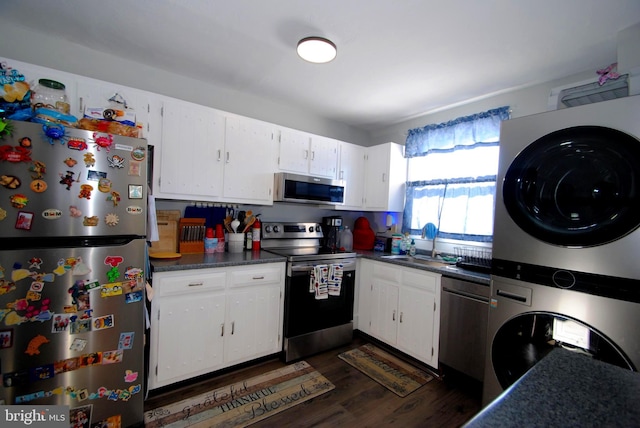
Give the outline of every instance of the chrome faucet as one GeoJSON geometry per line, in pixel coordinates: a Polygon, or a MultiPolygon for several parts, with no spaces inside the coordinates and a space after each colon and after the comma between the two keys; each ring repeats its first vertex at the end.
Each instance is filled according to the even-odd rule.
{"type": "MultiPolygon", "coordinates": [[[[431,257],[434,258],[439,254],[437,250],[436,249],[436,240],[437,230],[436,230],[432,238],[432,246],[431,257]]],[[[427,228],[431,225],[432,227],[434,226],[430,224],[426,224],[422,229],[421,238],[423,239],[428,238],[427,228]]],[[[433,230],[429,231],[433,233],[433,230]]]]}
{"type": "Polygon", "coordinates": [[[438,254],[437,250],[436,249],[436,237],[434,236],[432,240],[432,249],[431,256],[432,258],[436,258],[438,254]]]}

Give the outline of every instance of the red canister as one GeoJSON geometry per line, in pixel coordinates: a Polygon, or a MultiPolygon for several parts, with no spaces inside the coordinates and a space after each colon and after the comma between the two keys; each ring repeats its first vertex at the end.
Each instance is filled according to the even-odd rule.
{"type": "Polygon", "coordinates": [[[375,243],[375,233],[371,227],[368,219],[364,217],[360,217],[354,222],[353,237],[353,250],[373,250],[375,243]]]}
{"type": "Polygon", "coordinates": [[[261,223],[260,221],[257,217],[256,219],[252,226],[252,250],[257,251],[261,249],[261,242],[260,244],[261,236],[261,223]]]}

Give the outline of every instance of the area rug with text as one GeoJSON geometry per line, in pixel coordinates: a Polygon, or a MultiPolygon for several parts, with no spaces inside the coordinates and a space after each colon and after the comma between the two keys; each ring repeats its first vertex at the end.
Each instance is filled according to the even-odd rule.
{"type": "Polygon", "coordinates": [[[305,361],[301,361],[255,377],[162,407],[145,412],[145,428],[162,427],[178,428],[183,427],[245,427],[334,389],[334,385],[305,361]]]}
{"type": "Polygon", "coordinates": [[[355,349],[342,353],[338,357],[357,369],[399,396],[404,397],[427,383],[433,379],[432,375],[411,365],[375,346],[370,344],[366,344],[355,349]]]}

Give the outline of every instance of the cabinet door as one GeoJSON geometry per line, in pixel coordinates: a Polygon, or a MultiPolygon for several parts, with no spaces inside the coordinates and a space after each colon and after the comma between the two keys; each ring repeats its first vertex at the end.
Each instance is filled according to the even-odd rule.
{"type": "Polygon", "coordinates": [[[273,187],[274,183],[275,159],[274,126],[268,123],[238,116],[228,116],[226,120],[226,139],[224,159],[224,201],[229,202],[249,203],[273,205],[273,187]]]}
{"type": "Polygon", "coordinates": [[[307,174],[309,169],[311,134],[293,129],[281,128],[279,131],[279,145],[278,168],[282,171],[297,173],[302,174],[307,174]]]}
{"type": "Polygon", "coordinates": [[[156,387],[179,381],[214,370],[221,366],[223,362],[223,335],[225,308],[225,297],[222,293],[188,293],[163,298],[159,298],[159,317],[155,326],[158,334],[157,348],[156,387]]]}
{"type": "Polygon", "coordinates": [[[162,136],[159,191],[154,193],[158,196],[182,198],[186,197],[196,197],[200,200],[214,200],[222,194],[222,190],[224,139],[224,117],[216,110],[179,100],[168,98],[164,100],[162,136]]]}
{"type": "Polygon", "coordinates": [[[344,142],[340,142],[339,167],[337,178],[345,181],[346,185],[345,197],[345,201],[344,205],[335,207],[340,210],[357,210],[362,209],[363,203],[365,183],[365,158],[366,148],[364,147],[344,142]]]}
{"type": "Polygon", "coordinates": [[[376,337],[391,345],[395,345],[397,340],[397,330],[399,313],[398,312],[398,303],[399,289],[398,285],[374,277],[372,283],[372,288],[371,303],[372,307],[371,322],[371,335],[376,337]]]}
{"type": "Polygon", "coordinates": [[[311,137],[309,165],[309,173],[314,176],[319,176],[334,179],[336,178],[338,155],[338,144],[337,140],[325,137],[315,135],[311,137]]]}
{"type": "Polygon", "coordinates": [[[411,287],[403,287],[400,293],[399,304],[399,318],[398,339],[397,344],[398,348],[419,359],[437,368],[437,359],[434,364],[433,357],[434,330],[433,328],[435,317],[435,295],[427,291],[411,287]]]}
{"type": "Polygon", "coordinates": [[[280,312],[281,304],[281,286],[277,284],[243,288],[228,292],[228,312],[225,336],[225,365],[237,364],[254,358],[279,352],[281,348],[280,344],[281,324],[280,312]]]}
{"type": "Polygon", "coordinates": [[[387,144],[369,147],[368,146],[365,167],[365,208],[373,210],[385,210],[387,203],[389,187],[389,154],[387,144]]]}
{"type": "Polygon", "coordinates": [[[373,287],[372,283],[373,279],[373,263],[365,259],[358,259],[357,278],[356,300],[357,304],[354,313],[354,318],[356,322],[355,328],[365,333],[370,334],[371,329],[372,309],[372,301],[373,287]]]}

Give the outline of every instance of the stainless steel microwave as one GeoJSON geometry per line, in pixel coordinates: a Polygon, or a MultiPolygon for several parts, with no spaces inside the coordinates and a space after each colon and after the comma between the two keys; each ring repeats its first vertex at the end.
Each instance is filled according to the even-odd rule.
{"type": "Polygon", "coordinates": [[[275,173],[274,194],[274,201],[279,202],[292,202],[318,204],[324,204],[339,205],[344,204],[345,186],[345,181],[325,178],[286,173],[275,173]]]}

